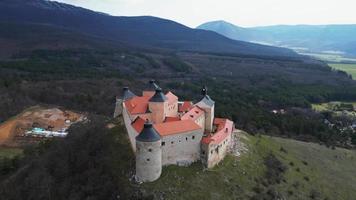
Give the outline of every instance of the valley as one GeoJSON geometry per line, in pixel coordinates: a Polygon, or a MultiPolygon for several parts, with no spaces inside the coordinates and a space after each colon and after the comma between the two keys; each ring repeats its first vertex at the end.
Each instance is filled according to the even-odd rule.
{"type": "Polygon", "coordinates": [[[39,0],[5,0],[0,2],[0,186],[1,198],[10,199],[244,199],[294,199],[347,200],[355,197],[356,136],[355,132],[356,64],[352,38],[353,27],[346,33],[344,43],[329,43],[345,26],[330,27],[288,26],[262,27],[247,29],[216,22],[212,31],[191,28],[173,21],[151,16],[123,17],[110,15],[58,2],[39,0]],[[237,130],[230,154],[220,163],[211,169],[205,168],[199,160],[188,167],[164,166],[161,177],[152,183],[142,183],[135,181],[135,155],[130,145],[122,117],[112,118],[116,100],[122,98],[122,87],[129,87],[133,93],[139,94],[147,88],[147,83],[154,79],[165,93],[170,90],[182,101],[200,102],[203,85],[215,103],[214,116],[231,119],[237,130]],[[50,131],[66,133],[64,137],[55,137],[46,134],[50,131]],[[299,54],[286,47],[299,47],[299,54]],[[311,42],[317,40],[321,33],[325,34],[319,43],[311,42]],[[253,43],[247,41],[262,41],[264,45],[253,43]],[[275,38],[281,39],[280,44],[273,43],[275,38]],[[287,42],[295,37],[292,45],[287,42]],[[305,30],[302,35],[297,29],[305,30]]]}

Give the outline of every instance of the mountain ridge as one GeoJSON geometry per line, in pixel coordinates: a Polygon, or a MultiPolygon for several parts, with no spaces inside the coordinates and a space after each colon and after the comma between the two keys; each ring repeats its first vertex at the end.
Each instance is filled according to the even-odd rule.
{"type": "Polygon", "coordinates": [[[209,31],[192,29],[188,27],[173,21],[149,16],[127,17],[107,15],[86,9],[52,1],[34,0],[28,2],[23,0],[9,1],[7,0],[0,2],[0,21],[5,21],[9,23],[14,23],[18,22],[40,24],[47,24],[63,28],[71,29],[79,32],[101,37],[116,41],[138,46],[166,48],[178,51],[194,51],[211,52],[209,51],[231,53],[276,56],[287,56],[295,57],[299,55],[288,49],[267,46],[240,41],[235,41],[214,32],[209,31]]]}
{"type": "Polygon", "coordinates": [[[356,38],[353,36],[356,35],[356,24],[342,24],[320,25],[280,25],[264,26],[244,28],[225,21],[220,20],[205,23],[197,27],[197,29],[209,30],[217,32],[230,38],[237,40],[258,42],[260,43],[291,48],[305,48],[306,51],[311,52],[318,52],[333,51],[346,54],[347,55],[356,56],[356,48],[354,47],[356,43],[356,38]]]}

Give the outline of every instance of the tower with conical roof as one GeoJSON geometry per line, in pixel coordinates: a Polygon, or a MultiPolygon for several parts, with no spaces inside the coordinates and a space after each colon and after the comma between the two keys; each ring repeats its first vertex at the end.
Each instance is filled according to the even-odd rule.
{"type": "Polygon", "coordinates": [[[203,97],[196,105],[203,109],[205,112],[205,131],[208,132],[212,132],[213,126],[214,115],[215,103],[208,95],[207,91],[208,91],[206,86],[204,86],[201,91],[203,97]]]}
{"type": "Polygon", "coordinates": [[[151,182],[156,180],[160,177],[162,169],[162,155],[161,142],[161,138],[150,122],[146,121],[143,129],[140,134],[136,138],[136,180],[140,182],[151,182]]]}
{"type": "Polygon", "coordinates": [[[156,89],[160,87],[156,84],[156,81],[152,79],[153,80],[150,80],[148,85],[147,86],[143,91],[143,96],[150,96],[154,95],[156,89]]]}
{"type": "Polygon", "coordinates": [[[122,114],[122,108],[123,110],[122,105],[124,100],[125,101],[132,98],[136,96],[133,92],[130,91],[128,87],[124,87],[122,91],[123,92],[121,97],[116,97],[116,100],[114,114],[114,118],[115,118],[121,114],[122,114]]]}
{"type": "Polygon", "coordinates": [[[167,114],[166,115],[168,108],[168,102],[167,97],[163,94],[162,89],[158,87],[158,88],[155,89],[155,94],[150,98],[149,103],[149,110],[152,114],[151,113],[151,118],[154,123],[159,123],[163,122],[167,114]]]}

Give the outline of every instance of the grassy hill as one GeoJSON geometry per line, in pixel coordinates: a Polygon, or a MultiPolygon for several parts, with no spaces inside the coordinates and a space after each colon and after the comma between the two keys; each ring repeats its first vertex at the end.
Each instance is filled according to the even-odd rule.
{"type": "Polygon", "coordinates": [[[265,136],[260,137],[248,135],[244,135],[243,141],[248,147],[248,153],[244,154],[239,158],[232,156],[228,156],[221,165],[209,170],[203,170],[199,163],[187,168],[172,166],[164,168],[162,176],[159,180],[153,183],[146,183],[142,186],[148,193],[153,192],[156,198],[173,199],[261,199],[274,199],[278,197],[283,197],[286,199],[351,199],[356,195],[356,191],[352,189],[356,183],[356,178],[354,175],[356,172],[356,152],[344,149],[335,148],[334,150],[318,144],[301,142],[289,139],[285,139],[265,136]],[[282,162],[276,165],[266,163],[266,158],[272,157],[276,158],[275,163],[282,162]],[[280,180],[274,179],[279,176],[280,180]]]}
{"type": "Polygon", "coordinates": [[[152,183],[136,184],[130,181],[134,174],[134,159],[127,136],[122,126],[118,126],[110,130],[102,127],[106,124],[97,119],[92,118],[91,123],[74,126],[66,140],[56,140],[24,151],[23,158],[18,162],[2,166],[2,178],[0,182],[0,191],[5,199],[48,199],[52,197],[56,199],[117,199],[118,194],[122,199],[283,199],[314,199],[345,200],[352,199],[356,194],[354,187],[356,183],[356,151],[337,148],[333,149],[317,144],[266,136],[255,136],[244,134],[240,138],[247,150],[241,157],[227,156],[220,165],[212,169],[204,169],[200,163],[196,163],[189,167],[168,166],[163,168],[163,172],[160,179],[152,183]]]}

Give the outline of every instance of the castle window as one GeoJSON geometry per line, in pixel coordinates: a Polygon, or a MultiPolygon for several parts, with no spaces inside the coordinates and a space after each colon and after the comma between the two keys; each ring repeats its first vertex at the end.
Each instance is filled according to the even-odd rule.
{"type": "Polygon", "coordinates": [[[148,158],[145,160],[150,161],[150,159],[148,158]]]}
{"type": "Polygon", "coordinates": [[[202,154],[205,155],[205,151],[202,151],[202,154]]]}
{"type": "Polygon", "coordinates": [[[186,138],[186,142],[188,140],[187,136],[186,138]]]}
{"type": "Polygon", "coordinates": [[[195,136],[192,136],[193,141],[195,138],[195,136]]]}
{"type": "Polygon", "coordinates": [[[174,144],[173,140],[171,143],[172,144],[174,144]]]}
{"type": "Polygon", "coordinates": [[[162,141],[161,146],[165,146],[165,142],[163,142],[162,141]]]}
{"type": "Polygon", "coordinates": [[[211,154],[213,154],[213,150],[211,150],[211,154]]]}
{"type": "Polygon", "coordinates": [[[152,152],[152,149],[150,149],[147,151],[152,152]]]}

